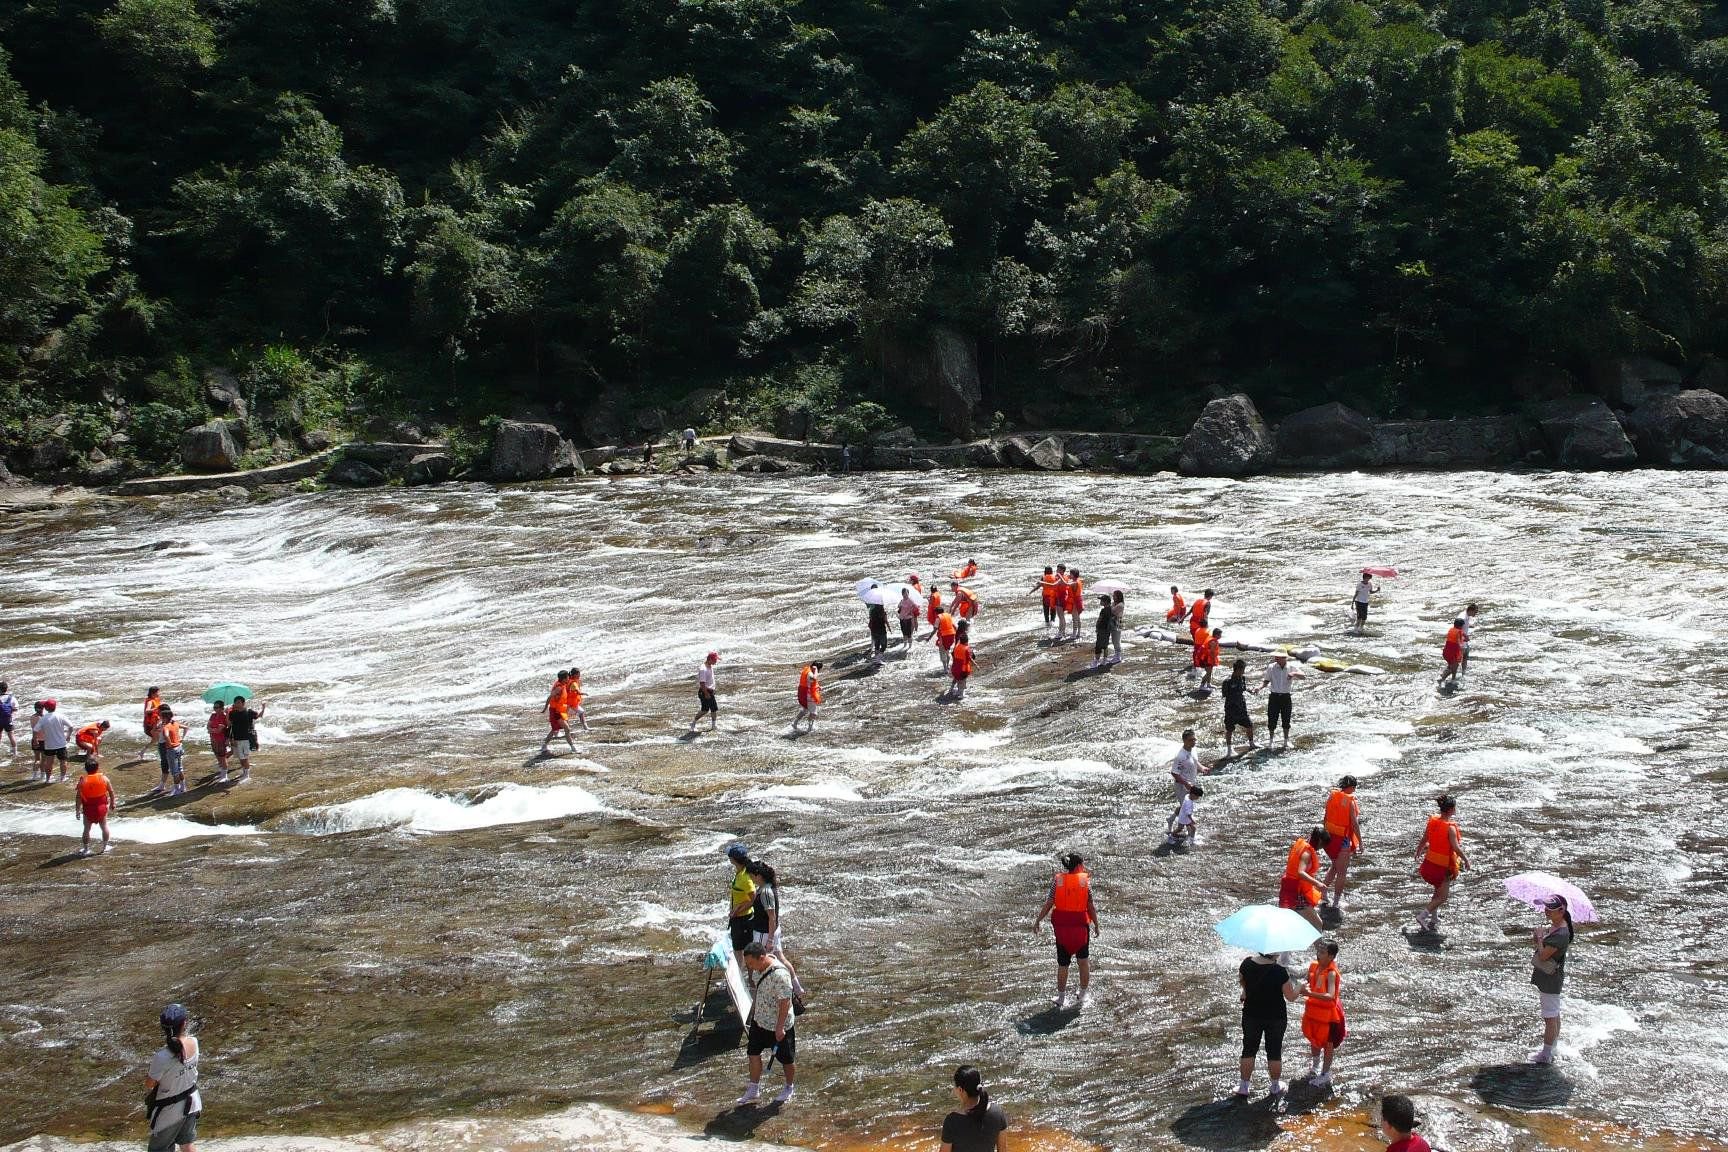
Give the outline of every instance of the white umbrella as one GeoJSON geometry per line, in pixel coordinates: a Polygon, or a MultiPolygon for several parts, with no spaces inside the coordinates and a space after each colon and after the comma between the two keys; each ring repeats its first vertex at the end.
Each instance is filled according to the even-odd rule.
{"type": "Polygon", "coordinates": [[[1130,588],[1122,581],[1113,579],[1106,579],[1091,583],[1084,590],[1088,593],[1102,595],[1112,595],[1117,592],[1122,592],[1126,598],[1130,588]]]}
{"type": "Polygon", "coordinates": [[[885,607],[893,607],[899,603],[903,591],[909,593],[913,601],[922,609],[924,602],[924,597],[907,583],[867,579],[858,582],[855,588],[858,599],[867,604],[879,604],[885,607]]]}

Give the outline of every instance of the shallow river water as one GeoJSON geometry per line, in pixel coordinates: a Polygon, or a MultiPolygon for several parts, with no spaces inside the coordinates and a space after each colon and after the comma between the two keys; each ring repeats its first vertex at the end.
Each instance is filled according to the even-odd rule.
{"type": "MultiPolygon", "coordinates": [[[[142,1137],[139,1081],[162,1002],[188,1002],[205,1035],[206,1136],[397,1133],[395,1147],[674,1147],[672,1132],[849,1147],[933,1147],[954,1064],[976,1062],[1033,1147],[1370,1148],[1369,1105],[1383,1091],[1416,1095],[1430,1139],[1451,1149],[1721,1148],[1728,1134],[1724,639],[1728,634],[1728,476],[1637,472],[1615,475],[1383,474],[1224,481],[978,473],[773,479],[714,476],[315,495],[238,507],[190,499],[19,513],[0,547],[5,676],[23,700],[54,694],[72,720],[113,718],[108,760],[125,803],[110,856],[78,860],[69,787],[30,785],[20,756],[0,797],[4,949],[0,1073],[13,1091],[0,1141],[142,1137]],[[1239,959],[1210,926],[1243,904],[1274,899],[1286,851],[1343,772],[1360,776],[1366,843],[1338,940],[1351,1031],[1327,1096],[1310,1089],[1233,1105],[1239,959]],[[1208,780],[1194,849],[1161,851],[1178,733],[1197,727],[1204,759],[1222,754],[1221,702],[1191,695],[1187,651],[1132,631],[1161,621],[1169,584],[1213,587],[1226,641],[1306,645],[1383,675],[1306,674],[1289,751],[1234,760],[1208,780]],[[734,1113],[745,1061],[735,1033],[689,1023],[730,874],[721,849],[739,837],[781,870],[787,942],[812,995],[799,1027],[799,1098],[782,1112],[734,1113]],[[232,677],[268,702],[255,782],[151,804],[137,716],[150,683],[198,725],[202,687],[232,677]],[[950,703],[930,644],[872,669],[855,580],[946,572],[970,556],[979,562],[978,676],[964,703],[950,703]],[[1527,944],[1534,913],[1504,901],[1500,880],[1529,868],[1558,872],[1590,892],[1603,916],[1572,949],[1558,1065],[1521,1065],[1541,1036],[1527,944]],[[1028,931],[1060,851],[1089,858],[1100,912],[1093,1001],[1080,1014],[1054,1013],[1051,939],[1028,931]],[[1082,645],[1047,644],[1031,582],[1056,561],[1129,585],[1125,661],[1089,675],[1091,614],[1082,645]],[[1453,791],[1474,869],[1457,885],[1441,944],[1405,935],[1426,892],[1410,862],[1423,819],[1440,790],[1453,791]],[[539,705],[554,669],[581,666],[591,725],[576,754],[538,760],[539,705]],[[1483,607],[1465,688],[1436,691],[1444,627],[1472,599],[1483,607]],[[827,704],[812,736],[787,737],[799,664],[827,660],[827,704]],[[721,731],[687,739],[698,661],[720,650],[721,731]],[[1348,600],[1360,565],[1395,565],[1364,636],[1349,632],[1348,600]],[[588,1103],[672,1113],[674,1121],[576,1109],[588,1103]]],[[[1293,1018],[1286,1071],[1308,1064],[1293,1018]]],[[[195,779],[211,767],[201,738],[187,757],[195,779]]]]}

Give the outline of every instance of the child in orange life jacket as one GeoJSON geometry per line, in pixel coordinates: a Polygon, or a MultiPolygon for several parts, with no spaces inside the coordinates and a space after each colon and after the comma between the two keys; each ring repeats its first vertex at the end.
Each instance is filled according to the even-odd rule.
{"type": "Polygon", "coordinates": [[[951,667],[951,653],[956,641],[959,626],[950,612],[944,609],[933,617],[933,634],[944,671],[949,671],[951,667]]]}
{"type": "Polygon", "coordinates": [[[567,724],[569,672],[559,669],[542,710],[548,714],[549,729],[543,740],[540,754],[547,754],[550,740],[556,736],[562,735],[570,751],[574,752],[574,744],[567,724]]]}
{"type": "Polygon", "coordinates": [[[1201,646],[1200,659],[1204,673],[1200,687],[1204,689],[1212,687],[1213,676],[1220,662],[1220,643],[1222,636],[1222,628],[1211,631],[1201,646]]]}
{"type": "Polygon", "coordinates": [[[1057,564],[1055,573],[1056,583],[1053,592],[1052,605],[1058,630],[1056,636],[1058,640],[1067,638],[1068,632],[1067,622],[1068,620],[1067,607],[1073,583],[1073,578],[1066,564],[1057,564]]]}
{"type": "Polygon", "coordinates": [[[158,738],[163,760],[161,780],[156,792],[176,796],[185,794],[186,790],[183,772],[183,728],[175,721],[173,710],[164,704],[159,711],[158,738]],[[173,781],[170,791],[170,777],[173,781]]]}
{"type": "Polygon", "coordinates": [[[1044,623],[1047,631],[1056,622],[1056,596],[1060,583],[1052,567],[1046,566],[1042,577],[1034,584],[1032,591],[1039,593],[1041,597],[1044,623]]]}
{"type": "Polygon", "coordinates": [[[798,732],[800,722],[808,720],[809,730],[813,731],[818,705],[822,704],[822,696],[819,676],[823,666],[821,662],[810,662],[801,671],[797,691],[797,701],[800,709],[791,728],[794,733],[798,732]]]}
{"type": "Polygon", "coordinates": [[[1449,680],[1457,682],[1461,664],[1464,658],[1464,650],[1467,620],[1463,617],[1457,617],[1448,631],[1444,642],[1442,654],[1446,667],[1438,682],[1443,686],[1449,680]]]}
{"type": "Polygon", "coordinates": [[[1195,801],[1204,796],[1203,788],[1197,784],[1189,785],[1177,809],[1167,821],[1167,835],[1166,844],[1173,847],[1185,842],[1193,844],[1196,836],[1195,801]]]}
{"type": "Polygon", "coordinates": [[[1322,1088],[1330,1087],[1334,1051],[1347,1035],[1341,1003],[1341,981],[1335,961],[1339,948],[1335,940],[1324,938],[1314,942],[1316,960],[1309,966],[1305,992],[1306,1000],[1301,1028],[1310,1045],[1312,1062],[1309,1079],[1312,1085],[1322,1088]]]}
{"type": "Polygon", "coordinates": [[[969,640],[969,624],[963,621],[957,625],[949,667],[952,682],[951,695],[954,700],[964,700],[967,683],[974,669],[974,659],[969,640]]]}
{"type": "Polygon", "coordinates": [[[1071,631],[1071,639],[1078,641],[1084,608],[1083,584],[1080,570],[1076,567],[1069,569],[1070,584],[1067,590],[1068,593],[1066,607],[1070,617],[1071,631]]]}

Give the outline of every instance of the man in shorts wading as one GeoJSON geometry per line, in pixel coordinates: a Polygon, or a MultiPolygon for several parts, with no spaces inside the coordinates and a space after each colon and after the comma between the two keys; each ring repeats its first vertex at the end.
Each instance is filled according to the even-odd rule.
{"type": "Polygon", "coordinates": [[[699,712],[691,722],[689,731],[695,733],[700,720],[707,715],[710,719],[710,731],[717,729],[718,709],[716,691],[715,668],[720,658],[718,652],[709,652],[698,672],[698,688],[699,712]]]}
{"type": "Polygon", "coordinates": [[[796,1044],[793,1014],[793,987],[791,973],[770,953],[765,943],[753,942],[743,950],[743,962],[752,994],[752,1007],[748,1024],[749,1084],[737,1103],[744,1105],[755,1104],[760,1096],[760,1082],[763,1072],[763,1052],[771,1052],[771,1059],[778,1059],[783,1069],[784,1086],[771,1100],[776,1106],[790,1101],[794,1095],[796,1044]]]}
{"type": "Polygon", "coordinates": [[[42,769],[45,780],[51,777],[54,763],[58,761],[60,781],[67,780],[68,743],[73,733],[73,726],[57,713],[57,702],[52,699],[42,701],[43,713],[37,723],[35,730],[42,745],[42,769]]]}

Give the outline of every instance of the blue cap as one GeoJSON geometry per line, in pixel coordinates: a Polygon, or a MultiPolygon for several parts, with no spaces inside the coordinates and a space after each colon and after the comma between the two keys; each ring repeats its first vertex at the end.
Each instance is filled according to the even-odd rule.
{"type": "Polygon", "coordinates": [[[160,1021],[165,1028],[171,1027],[176,1028],[190,1017],[186,1008],[178,1003],[171,1003],[161,1012],[160,1021]]]}
{"type": "Polygon", "coordinates": [[[735,843],[728,848],[727,853],[728,858],[735,860],[744,860],[748,859],[748,851],[746,846],[741,843],[735,843]]]}

